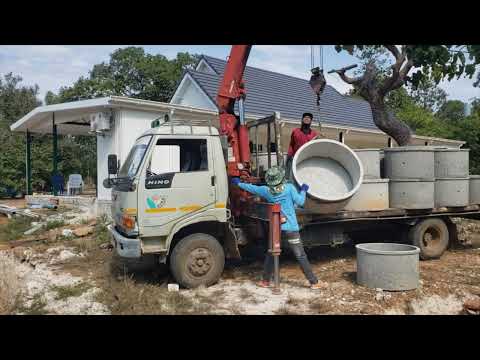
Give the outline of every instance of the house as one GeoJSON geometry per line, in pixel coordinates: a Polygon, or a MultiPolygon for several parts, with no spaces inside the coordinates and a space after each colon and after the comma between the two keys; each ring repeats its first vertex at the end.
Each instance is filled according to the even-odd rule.
{"type": "MultiPolygon", "coordinates": [[[[301,115],[305,112],[311,112],[314,116],[314,121],[317,127],[320,120],[323,134],[328,138],[337,140],[342,139],[345,143],[353,148],[382,148],[389,145],[389,137],[375,126],[370,106],[366,101],[343,95],[334,88],[327,84],[321,97],[319,110],[316,105],[316,96],[313,92],[307,80],[253,67],[247,66],[245,70],[244,77],[247,93],[245,104],[246,118],[258,118],[270,115],[275,111],[280,112],[281,118],[286,125],[282,140],[283,151],[287,151],[291,129],[300,125],[301,115]]],[[[216,95],[226,64],[225,60],[203,55],[194,70],[186,70],[170,102],[171,104],[188,106],[215,111],[216,107],[216,95]]],[[[421,136],[414,136],[414,143],[420,145],[444,145],[456,147],[461,146],[464,142],[421,136]]]]}

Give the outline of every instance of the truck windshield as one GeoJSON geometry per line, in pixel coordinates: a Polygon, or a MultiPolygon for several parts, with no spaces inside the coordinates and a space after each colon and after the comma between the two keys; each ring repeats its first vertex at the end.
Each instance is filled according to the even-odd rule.
{"type": "Polygon", "coordinates": [[[137,140],[130,152],[125,162],[121,168],[118,175],[120,177],[134,177],[137,173],[151,139],[151,136],[146,136],[137,140]]]}

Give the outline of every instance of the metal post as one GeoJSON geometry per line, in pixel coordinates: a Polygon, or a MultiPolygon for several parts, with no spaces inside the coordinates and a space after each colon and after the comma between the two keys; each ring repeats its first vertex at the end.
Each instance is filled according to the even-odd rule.
{"type": "Polygon", "coordinates": [[[256,158],[255,162],[256,166],[256,176],[259,177],[259,157],[258,148],[259,150],[258,143],[258,126],[255,126],[255,144],[256,158]]]}
{"type": "Polygon", "coordinates": [[[280,294],[280,283],[279,262],[279,258],[281,251],[281,239],[280,216],[280,211],[281,207],[280,204],[269,204],[269,251],[274,261],[274,287],[271,291],[275,294],[280,294]]]}
{"type": "Polygon", "coordinates": [[[27,196],[32,194],[31,180],[31,145],[32,137],[28,129],[27,128],[26,135],[26,192],[27,196]]]}
{"type": "Polygon", "coordinates": [[[267,125],[267,143],[268,161],[268,168],[272,167],[271,166],[271,125],[270,121],[267,125]]]}
{"type": "Polygon", "coordinates": [[[274,131],[276,142],[276,147],[277,165],[280,166],[284,166],[283,155],[281,140],[281,126],[279,122],[280,118],[280,114],[279,112],[275,112],[275,118],[274,127],[275,133],[274,131]]]}
{"type": "MultiPolygon", "coordinates": [[[[57,154],[58,150],[57,137],[57,126],[55,123],[55,116],[53,112],[52,117],[52,124],[53,130],[52,128],[53,142],[53,175],[51,176],[55,176],[57,173],[57,154]]],[[[54,196],[58,196],[58,190],[55,183],[53,183],[53,192],[54,196]]]]}

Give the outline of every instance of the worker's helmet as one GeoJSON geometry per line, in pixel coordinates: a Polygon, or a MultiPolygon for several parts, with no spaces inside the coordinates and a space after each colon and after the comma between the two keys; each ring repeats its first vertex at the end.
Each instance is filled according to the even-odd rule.
{"type": "Polygon", "coordinates": [[[285,171],[282,167],[276,166],[272,166],[274,167],[269,168],[266,173],[265,176],[265,180],[268,186],[273,187],[277,186],[283,183],[285,178],[285,171]]]}

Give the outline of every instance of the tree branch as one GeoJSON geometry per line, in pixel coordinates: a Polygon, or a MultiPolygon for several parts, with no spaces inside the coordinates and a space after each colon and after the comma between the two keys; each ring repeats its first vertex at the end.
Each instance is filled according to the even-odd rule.
{"type": "Polygon", "coordinates": [[[354,78],[350,77],[345,74],[346,71],[344,70],[339,70],[335,72],[340,76],[340,77],[343,81],[349,84],[356,85],[360,83],[363,79],[363,76],[354,78]]]}
{"type": "Polygon", "coordinates": [[[388,50],[392,53],[397,61],[401,55],[398,49],[395,45],[384,45],[387,49],[388,50]]]}

